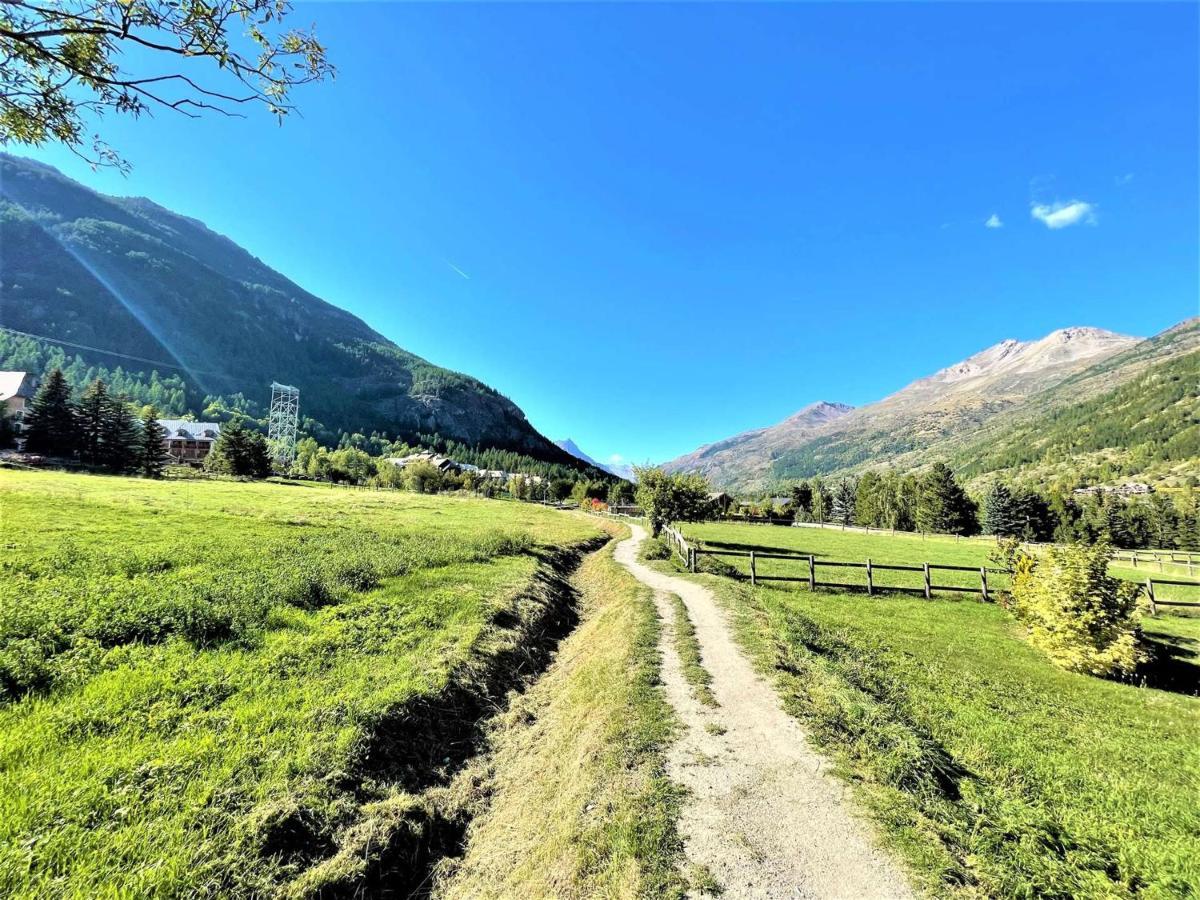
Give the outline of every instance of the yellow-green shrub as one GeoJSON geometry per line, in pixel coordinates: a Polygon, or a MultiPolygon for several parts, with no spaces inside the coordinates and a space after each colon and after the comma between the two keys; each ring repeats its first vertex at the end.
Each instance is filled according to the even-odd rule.
{"type": "Polygon", "coordinates": [[[1019,553],[1022,558],[1014,560],[1012,591],[1014,612],[1028,629],[1030,642],[1044,652],[1057,665],[1067,670],[1097,675],[1124,674],[1131,672],[1145,656],[1141,648],[1137,608],[1138,587],[1134,584],[1109,576],[1107,569],[1112,550],[1102,543],[1094,546],[1076,545],[1050,547],[1038,558],[1019,553]]]}

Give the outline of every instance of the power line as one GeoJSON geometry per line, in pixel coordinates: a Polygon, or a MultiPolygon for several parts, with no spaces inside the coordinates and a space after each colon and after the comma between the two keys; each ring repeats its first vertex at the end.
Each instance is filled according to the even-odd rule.
{"type": "Polygon", "coordinates": [[[55,343],[78,349],[94,352],[157,366],[180,370],[188,374],[210,375],[223,378],[227,377],[225,373],[196,370],[178,364],[174,364],[90,346],[42,335],[24,332],[0,325],[0,330],[11,334],[55,343]]]}

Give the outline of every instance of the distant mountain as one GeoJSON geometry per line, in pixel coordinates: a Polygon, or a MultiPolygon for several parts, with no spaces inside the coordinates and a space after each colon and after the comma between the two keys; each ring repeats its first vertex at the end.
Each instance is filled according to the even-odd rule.
{"type": "MultiPolygon", "coordinates": [[[[574,463],[573,459],[537,432],[514,403],[475,378],[441,368],[398,347],[355,316],[312,295],[234,243],[195,220],[167,210],[146,199],[104,196],[32,160],[0,154],[0,282],[4,297],[2,326],[74,344],[66,352],[81,355],[88,365],[118,366],[147,383],[153,369],[159,378],[182,379],[187,404],[196,410],[216,396],[264,412],[272,380],[298,386],[301,393],[301,413],[335,431],[380,433],[411,440],[435,434],[473,446],[512,450],[551,462],[574,463]]],[[[446,329],[461,327],[448,315],[446,329]]]]}
{"type": "Polygon", "coordinates": [[[1080,481],[1091,484],[1108,484],[1135,478],[1152,481],[1200,479],[1200,318],[1192,319],[1125,350],[1033,397],[1023,407],[996,418],[979,431],[936,448],[965,478],[997,475],[1038,484],[1080,481]]]}
{"type": "Polygon", "coordinates": [[[584,463],[594,466],[617,477],[632,481],[636,481],[632,466],[625,464],[616,465],[600,463],[586,453],[570,438],[554,442],[558,447],[584,463]]]}
{"type": "Polygon", "coordinates": [[[664,468],[671,472],[694,472],[704,475],[714,486],[729,487],[766,483],[769,479],[771,463],[783,451],[802,442],[810,436],[854,410],[850,405],[822,401],[807,406],[774,426],[747,431],[726,439],[702,446],[695,451],[665,464],[664,468]]]}
{"type": "MultiPolygon", "coordinates": [[[[750,492],[816,475],[836,475],[884,465],[911,470],[936,459],[949,459],[968,469],[968,458],[985,456],[984,435],[998,436],[1003,430],[1097,398],[1155,367],[1196,350],[1195,321],[1184,323],[1148,341],[1093,328],[1066,328],[1034,341],[1006,340],[914,383],[882,400],[832,417],[811,427],[796,430],[791,420],[804,417],[809,407],[782,423],[712,444],[668,464],[669,469],[703,472],[716,487],[750,492]]],[[[980,466],[971,466],[968,474],[984,475],[980,466]]]]}

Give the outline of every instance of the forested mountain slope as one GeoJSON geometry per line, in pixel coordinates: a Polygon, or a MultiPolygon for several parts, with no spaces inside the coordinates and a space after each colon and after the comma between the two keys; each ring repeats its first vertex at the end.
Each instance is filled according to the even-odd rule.
{"type": "Polygon", "coordinates": [[[957,448],[944,448],[950,464],[969,478],[995,472],[1030,483],[1109,483],[1132,477],[1154,480],[1200,478],[1200,320],[1192,320],[1072,378],[1031,402],[1033,409],[1023,415],[1009,417],[957,448]]]}
{"type": "Polygon", "coordinates": [[[1001,471],[1033,481],[1064,480],[1101,481],[1141,474],[1186,477],[1195,466],[1196,377],[1189,378],[1200,352],[1200,321],[1193,318],[1145,341],[1093,328],[1066,328],[1029,343],[1007,340],[912,384],[891,396],[825,422],[807,432],[789,436],[784,423],[713,444],[668,464],[673,470],[702,471],[718,486],[752,493],[817,475],[834,476],[883,467],[912,470],[942,459],[974,478],[1001,471]]]}
{"type": "MultiPolygon", "coordinates": [[[[303,413],[333,431],[381,432],[407,439],[436,434],[465,443],[517,451],[556,463],[573,459],[537,432],[514,403],[474,378],[436,366],[396,346],[353,315],[310,294],[225,237],[145,199],[103,196],[37,162],[0,154],[0,285],[4,299],[1,323],[7,328],[120,354],[66,347],[67,360],[78,354],[85,368],[101,366],[148,394],[153,376],[167,407],[181,400],[196,411],[214,396],[262,413],[273,379],[300,387],[303,413]]],[[[17,368],[63,354],[51,345],[9,336],[0,345],[0,366],[17,368]]]]}

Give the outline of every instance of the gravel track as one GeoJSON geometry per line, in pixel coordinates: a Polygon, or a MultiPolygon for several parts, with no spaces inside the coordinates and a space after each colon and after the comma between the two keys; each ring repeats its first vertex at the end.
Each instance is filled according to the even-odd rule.
{"type": "Polygon", "coordinates": [[[636,557],[646,531],[635,524],[633,537],[619,544],[615,556],[635,577],[655,590],[658,613],[664,624],[661,646],[665,692],[686,729],[669,753],[668,774],[691,791],[679,821],[690,863],[706,868],[723,890],[723,896],[733,898],[908,898],[914,896],[898,866],[877,847],[870,827],[852,809],[843,784],[827,772],[828,762],[812,749],[799,722],[785,712],[772,686],[756,672],[735,642],[725,616],[707,588],[685,579],[669,576],[641,564],[636,557]],[[674,613],[669,594],[681,596],[688,610],[719,707],[709,710],[695,699],[683,675],[673,643],[674,613]]]}

